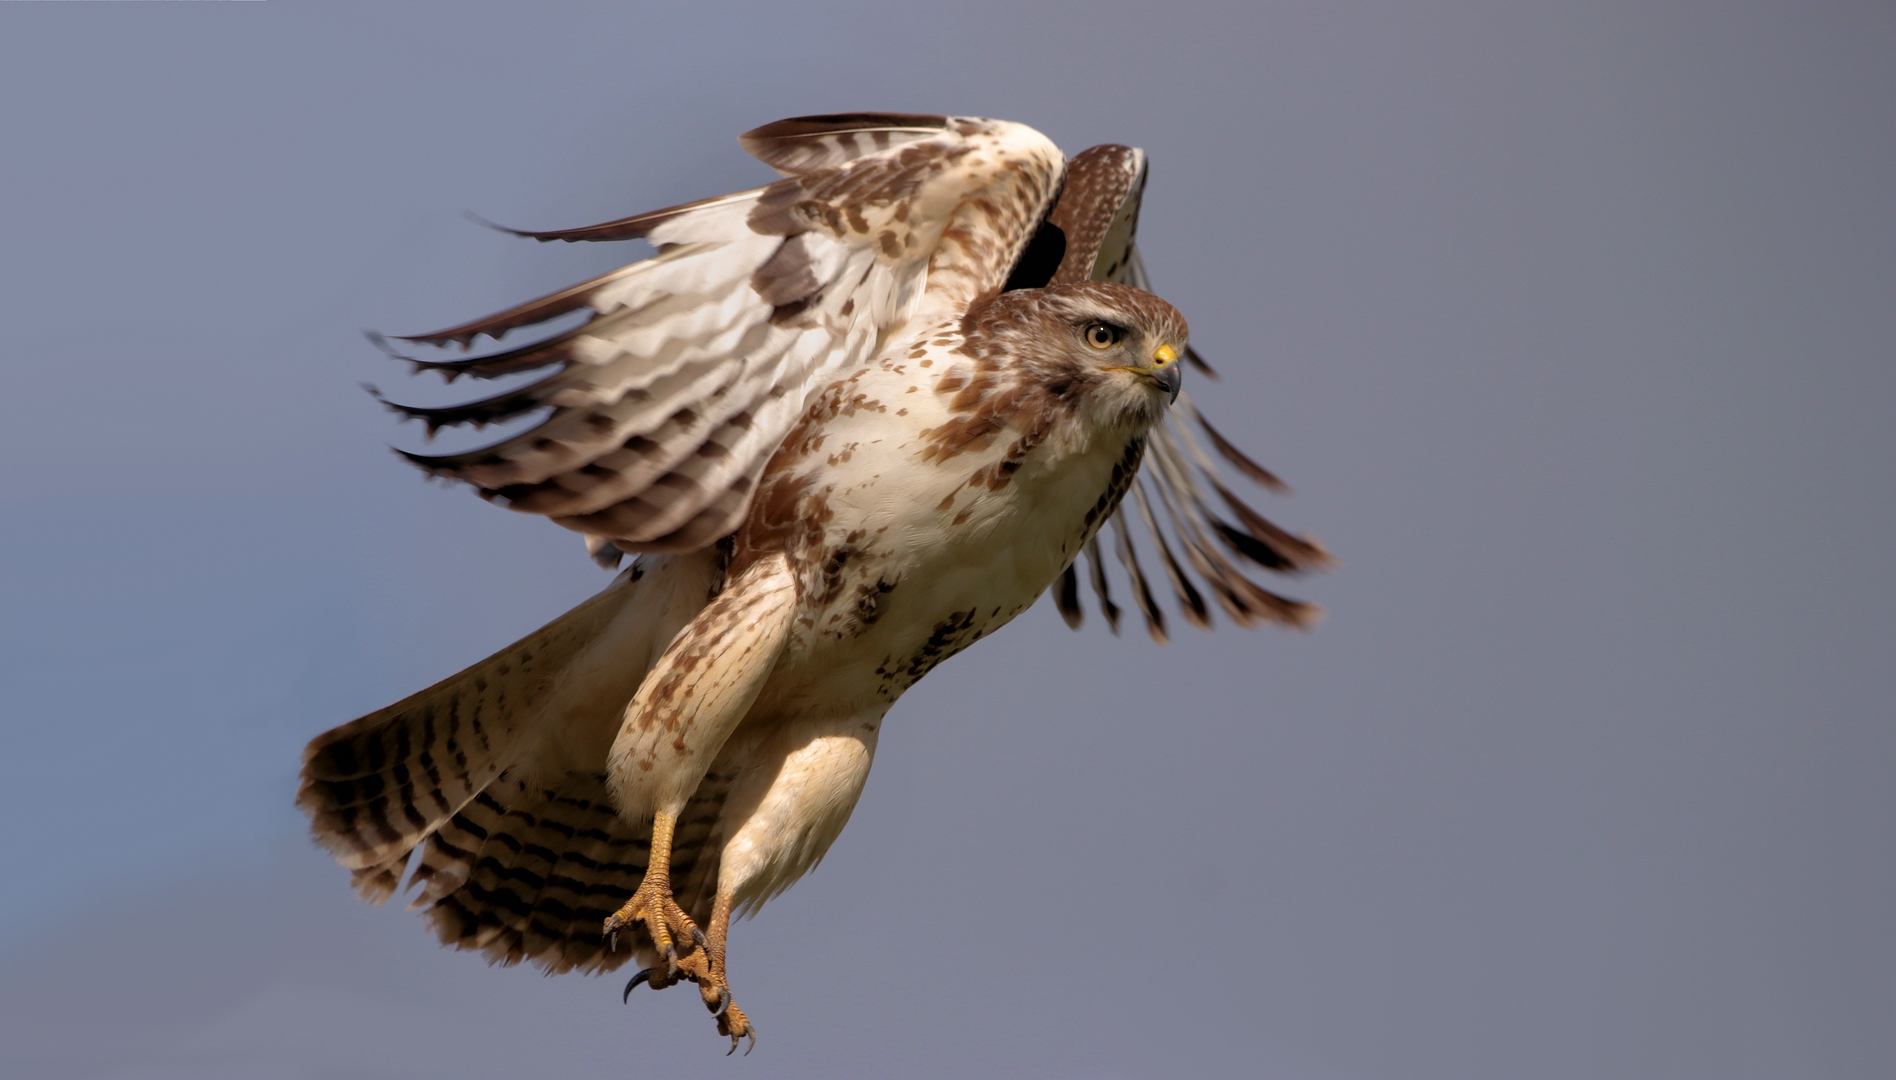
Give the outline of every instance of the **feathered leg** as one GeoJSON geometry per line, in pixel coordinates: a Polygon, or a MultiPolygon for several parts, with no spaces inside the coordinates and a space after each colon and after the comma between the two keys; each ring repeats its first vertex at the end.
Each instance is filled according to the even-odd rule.
{"type": "Polygon", "coordinates": [[[703,951],[706,973],[694,977],[707,1008],[719,1017],[719,1030],[736,1046],[743,1037],[755,1040],[754,1025],[732,1002],[727,965],[730,917],[779,893],[812,869],[847,823],[868,777],[886,704],[879,703],[862,712],[840,715],[806,715],[746,725],[723,750],[716,768],[738,776],[722,806],[722,840],[715,893],[703,951]]]}
{"type": "Polygon", "coordinates": [[[703,984],[712,980],[705,935],[675,900],[670,879],[671,850],[679,816],[733,729],[750,709],[788,639],[797,599],[796,583],[782,555],[772,555],[746,568],[681,632],[638,688],[608,759],[609,780],[622,815],[637,821],[649,813],[653,823],[649,860],[643,881],[630,899],[603,923],[603,933],[614,946],[619,932],[635,924],[643,925],[667,970],[643,973],[654,987],[671,986],[681,975],[703,984]]]}

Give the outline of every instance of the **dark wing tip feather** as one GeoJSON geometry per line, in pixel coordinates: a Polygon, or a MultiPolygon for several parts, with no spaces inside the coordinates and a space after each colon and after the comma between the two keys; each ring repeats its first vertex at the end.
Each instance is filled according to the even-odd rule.
{"type": "Polygon", "coordinates": [[[1218,518],[1207,514],[1207,519],[1222,541],[1232,549],[1263,568],[1281,573],[1294,571],[1298,568],[1296,563],[1266,543],[1218,518]]]}
{"type": "Polygon", "coordinates": [[[1181,608],[1187,621],[1198,628],[1209,630],[1212,625],[1209,607],[1202,594],[1192,583],[1164,540],[1160,538],[1159,545],[1162,558],[1181,604],[1181,608]]]}
{"type": "MultiPolygon", "coordinates": [[[[648,261],[633,262],[588,280],[526,302],[500,312],[456,326],[426,334],[397,336],[399,340],[436,346],[457,343],[466,351],[475,337],[485,335],[497,341],[513,329],[545,322],[576,311],[589,308],[600,291],[629,275],[646,270],[648,261]]],[[[568,335],[561,335],[551,340],[562,340],[568,335]]],[[[542,341],[529,349],[550,343],[542,341]]]]}
{"type": "Polygon", "coordinates": [[[1181,532],[1181,539],[1193,564],[1210,586],[1219,603],[1236,622],[1249,628],[1264,620],[1299,627],[1307,625],[1305,610],[1310,606],[1262,588],[1247,578],[1217,551],[1201,539],[1181,532]]]}
{"type": "MultiPolygon", "coordinates": [[[[427,370],[437,370],[442,374],[444,382],[452,384],[461,374],[466,374],[465,365],[479,361],[426,361],[399,351],[393,347],[386,335],[366,328],[363,333],[370,343],[389,358],[412,365],[411,374],[418,374],[427,370]]],[[[363,386],[380,399],[382,395],[371,385],[364,382],[363,386]]]]}
{"type": "Polygon", "coordinates": [[[1114,636],[1118,636],[1121,610],[1111,597],[1104,559],[1101,553],[1097,535],[1089,539],[1083,550],[1088,560],[1090,582],[1110,631],[1114,636]]]}
{"type": "MultiPolygon", "coordinates": [[[[458,454],[428,455],[406,450],[390,445],[390,450],[424,472],[430,478],[456,480],[455,471],[470,464],[501,464],[500,459],[483,457],[490,448],[458,454]]],[[[497,497],[496,493],[480,488],[476,485],[478,494],[490,501],[497,497]]]]}
{"type": "Polygon", "coordinates": [[[1210,439],[1218,453],[1247,477],[1276,493],[1285,494],[1290,493],[1290,487],[1268,470],[1259,465],[1221,435],[1200,412],[1197,417],[1198,423],[1210,439]]]}
{"type": "Polygon", "coordinates": [[[1211,629],[1210,610],[1202,594],[1194,585],[1177,560],[1164,536],[1154,529],[1153,536],[1182,611],[1187,621],[1201,629],[1211,629]]]}
{"type": "Polygon", "coordinates": [[[1073,565],[1069,564],[1056,583],[1054,599],[1057,607],[1063,619],[1069,627],[1076,630],[1081,627],[1083,620],[1083,610],[1080,606],[1077,575],[1073,565]]]}
{"type": "Polygon", "coordinates": [[[443,427],[468,425],[477,430],[490,424],[501,423],[542,408],[544,403],[527,395],[506,395],[453,406],[435,407],[410,406],[391,401],[377,393],[376,397],[384,406],[404,418],[424,421],[430,440],[443,427]]]}
{"type": "Polygon", "coordinates": [[[1322,622],[1326,612],[1321,606],[1305,602],[1280,597],[1284,604],[1284,615],[1283,624],[1293,629],[1305,632],[1311,632],[1322,622]]]}
{"type": "Polygon", "coordinates": [[[746,152],[782,172],[794,174],[828,166],[900,143],[936,135],[949,128],[949,118],[943,115],[864,112],[805,116],[781,120],[744,132],[737,140],[746,152]],[[870,135],[868,146],[858,146],[853,137],[858,133],[870,135]],[[824,147],[833,145],[837,152],[829,153],[824,147]]]}
{"type": "Polygon", "coordinates": [[[622,268],[613,272],[488,316],[442,330],[418,335],[401,335],[396,339],[428,345],[443,346],[451,342],[467,350],[477,336],[485,335],[497,341],[511,330],[553,319],[588,306],[600,287],[629,268],[622,268]]]}
{"type": "Polygon", "coordinates": [[[1188,344],[1185,349],[1184,358],[1189,364],[1213,381],[1218,381],[1221,377],[1217,372],[1193,347],[1188,344]]]}
{"type": "Polygon", "coordinates": [[[413,362],[413,358],[398,351],[391,345],[386,335],[372,329],[364,329],[362,332],[366,339],[376,348],[392,359],[407,362],[413,362]]]}
{"type": "Polygon", "coordinates": [[[1131,538],[1123,507],[1112,518],[1116,552],[1132,583],[1135,602],[1145,620],[1149,634],[1158,644],[1168,644],[1170,639],[1166,629],[1164,615],[1153,594],[1131,538]]]}
{"type": "Polygon", "coordinates": [[[463,217],[476,224],[491,230],[518,237],[534,238],[534,234],[499,224],[472,211],[463,209],[462,213],[463,217]]]}
{"type": "Polygon", "coordinates": [[[464,212],[465,216],[479,224],[510,235],[545,242],[604,242],[647,238],[655,228],[681,215],[715,205],[746,200],[756,196],[755,190],[711,197],[592,225],[560,230],[522,230],[496,224],[470,212],[464,212]]]}
{"type": "Polygon", "coordinates": [[[854,131],[880,129],[902,129],[928,131],[940,131],[948,129],[949,117],[939,114],[914,114],[894,112],[852,112],[832,114],[817,114],[783,119],[754,128],[739,136],[740,142],[748,147],[752,142],[767,142],[784,138],[808,137],[854,131]]]}
{"type": "MultiPolygon", "coordinates": [[[[1335,557],[1316,540],[1290,533],[1266,519],[1238,498],[1213,476],[1210,481],[1222,500],[1235,516],[1251,539],[1263,545],[1290,564],[1285,568],[1270,567],[1286,573],[1332,570],[1336,564],[1335,557]]],[[[1228,526],[1206,510],[1206,517],[1218,525],[1221,535],[1228,526]]],[[[1250,553],[1239,548],[1240,552],[1250,557],[1250,553]]]]}
{"type": "Polygon", "coordinates": [[[1158,550],[1169,581],[1181,606],[1182,613],[1188,622],[1202,629],[1211,630],[1210,613],[1202,595],[1193,584],[1176,558],[1153,512],[1145,490],[1144,478],[1140,477],[1134,483],[1131,489],[1148,532],[1158,550]]]}
{"type": "Polygon", "coordinates": [[[512,374],[558,365],[564,370],[573,364],[572,349],[580,337],[609,325],[620,317],[616,314],[602,318],[595,316],[564,332],[514,349],[467,358],[433,361],[400,355],[390,351],[392,357],[413,365],[413,372],[437,371],[448,384],[463,375],[481,379],[493,379],[512,374]]]}
{"type": "MultiPolygon", "coordinates": [[[[545,399],[556,390],[562,370],[529,384],[487,397],[453,405],[428,407],[406,405],[388,399],[374,384],[364,383],[363,388],[385,407],[406,419],[417,419],[425,422],[430,440],[444,426],[468,425],[477,430],[489,424],[501,423],[545,407],[545,399]]],[[[557,360],[543,360],[536,363],[517,364],[515,369],[544,366],[557,360]]],[[[475,364],[491,360],[508,360],[505,355],[469,362],[475,364]]],[[[536,346],[526,351],[541,351],[542,346],[536,346]]],[[[488,372],[488,378],[499,372],[488,372]]]]}

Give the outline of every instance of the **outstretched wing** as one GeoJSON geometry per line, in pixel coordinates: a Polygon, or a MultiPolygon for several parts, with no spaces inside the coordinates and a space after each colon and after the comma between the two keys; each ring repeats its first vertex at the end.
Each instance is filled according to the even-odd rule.
{"type": "Polygon", "coordinates": [[[519,348],[463,359],[400,358],[452,380],[549,371],[515,389],[444,409],[389,405],[430,427],[481,426],[545,411],[534,426],[495,444],[463,453],[405,456],[433,475],[471,483],[484,497],[586,534],[597,559],[616,563],[620,551],[678,552],[703,548],[737,527],[764,465],[805,407],[807,394],[874,355],[883,339],[911,320],[957,317],[974,297],[1000,287],[1058,189],[1064,165],[1057,147],[1030,127],[999,121],[933,116],[853,114],[781,120],[741,136],[743,147],[785,175],[769,186],[579,229],[519,234],[545,241],[646,239],[659,249],[656,256],[486,318],[403,341],[434,347],[462,346],[585,310],[583,324],[519,348]]]}
{"type": "MultiPolygon", "coordinates": [[[[1204,593],[1242,626],[1267,621],[1302,627],[1313,623],[1321,612],[1311,605],[1281,596],[1250,581],[1231,555],[1273,572],[1292,574],[1329,568],[1334,560],[1317,542],[1281,529],[1246,504],[1230,489],[1193,429],[1197,427],[1218,457],[1253,481],[1279,494],[1289,489],[1222,436],[1184,394],[1150,435],[1142,474],[1111,520],[1112,543],[1152,637],[1167,641],[1166,621],[1139,555],[1133,521],[1140,523],[1188,622],[1208,629],[1212,612],[1204,593]]],[[[1064,191],[1028,253],[1058,251],[1052,282],[1109,280],[1151,291],[1136,244],[1136,231],[1147,170],[1142,150],[1104,144],[1084,151],[1069,162],[1064,191]]],[[[1085,547],[1090,582],[1108,625],[1117,633],[1119,609],[1113,600],[1098,536],[1085,547]]],[[[1077,564],[1068,568],[1053,593],[1067,624],[1077,628],[1082,620],[1077,564]]],[[[1217,377],[1208,364],[1188,347],[1185,360],[1207,377],[1217,377]]]]}

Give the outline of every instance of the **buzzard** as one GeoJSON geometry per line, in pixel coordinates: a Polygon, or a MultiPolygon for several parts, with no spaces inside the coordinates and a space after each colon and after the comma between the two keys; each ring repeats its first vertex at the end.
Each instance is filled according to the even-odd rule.
{"type": "Polygon", "coordinates": [[[725,957],[730,921],[781,893],[817,863],[847,821],[867,777],[883,715],[910,685],[1029,606],[1050,585],[1068,622],[1078,626],[1080,555],[1108,624],[1119,625],[1097,534],[1106,523],[1150,633],[1163,642],[1168,627],[1126,521],[1128,499],[1189,622],[1208,627],[1214,603],[1240,623],[1309,624],[1315,609],[1251,583],[1225,552],[1286,573],[1325,566],[1323,549],[1268,522],[1228,489],[1187,418],[1222,459],[1265,487],[1282,486],[1210,427],[1180,393],[1182,364],[1197,363],[1182,315],[1148,291],[1134,238],[1147,165],[1140,150],[1098,146],[1067,162],[1049,139],[1023,124],[961,117],[856,113],[785,120],[745,133],[740,143],[783,177],[771,185],[576,230],[521,233],[540,240],[648,240],[654,256],[487,318],[403,341],[463,353],[404,359],[453,380],[539,373],[509,390],[454,407],[390,407],[435,429],[538,417],[526,430],[469,453],[406,456],[432,475],[470,484],[485,498],[581,532],[598,562],[637,558],[598,596],[462,673],[314,739],[305,751],[298,801],[361,895],[380,903],[409,881],[441,941],[502,962],[601,972],[638,960],[627,990],[692,980],[733,1049],[755,1029],[732,999],[725,957]],[[471,343],[584,312],[583,322],[517,347],[466,357],[471,343]]]}

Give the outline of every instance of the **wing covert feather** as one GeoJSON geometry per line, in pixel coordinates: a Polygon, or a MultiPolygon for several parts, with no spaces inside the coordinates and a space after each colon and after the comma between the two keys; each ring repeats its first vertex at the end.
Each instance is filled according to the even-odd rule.
{"type": "Polygon", "coordinates": [[[470,483],[486,498],[588,534],[597,558],[606,542],[622,551],[675,551],[712,542],[736,526],[764,465],[814,393],[847,368],[867,361],[884,339],[913,317],[958,316],[978,295],[998,289],[1058,190],[1064,163],[1056,147],[1033,129],[997,120],[853,113],[782,121],[745,134],[744,147],[788,175],[771,185],[579,229],[515,233],[541,240],[645,239],[658,247],[656,256],[489,317],[404,340],[423,345],[461,346],[585,310],[586,322],[528,345],[468,359],[402,358],[449,380],[543,370],[548,374],[496,395],[448,407],[388,406],[429,428],[483,426],[546,411],[538,424],[493,444],[461,453],[404,455],[434,476],[470,483]]]}

